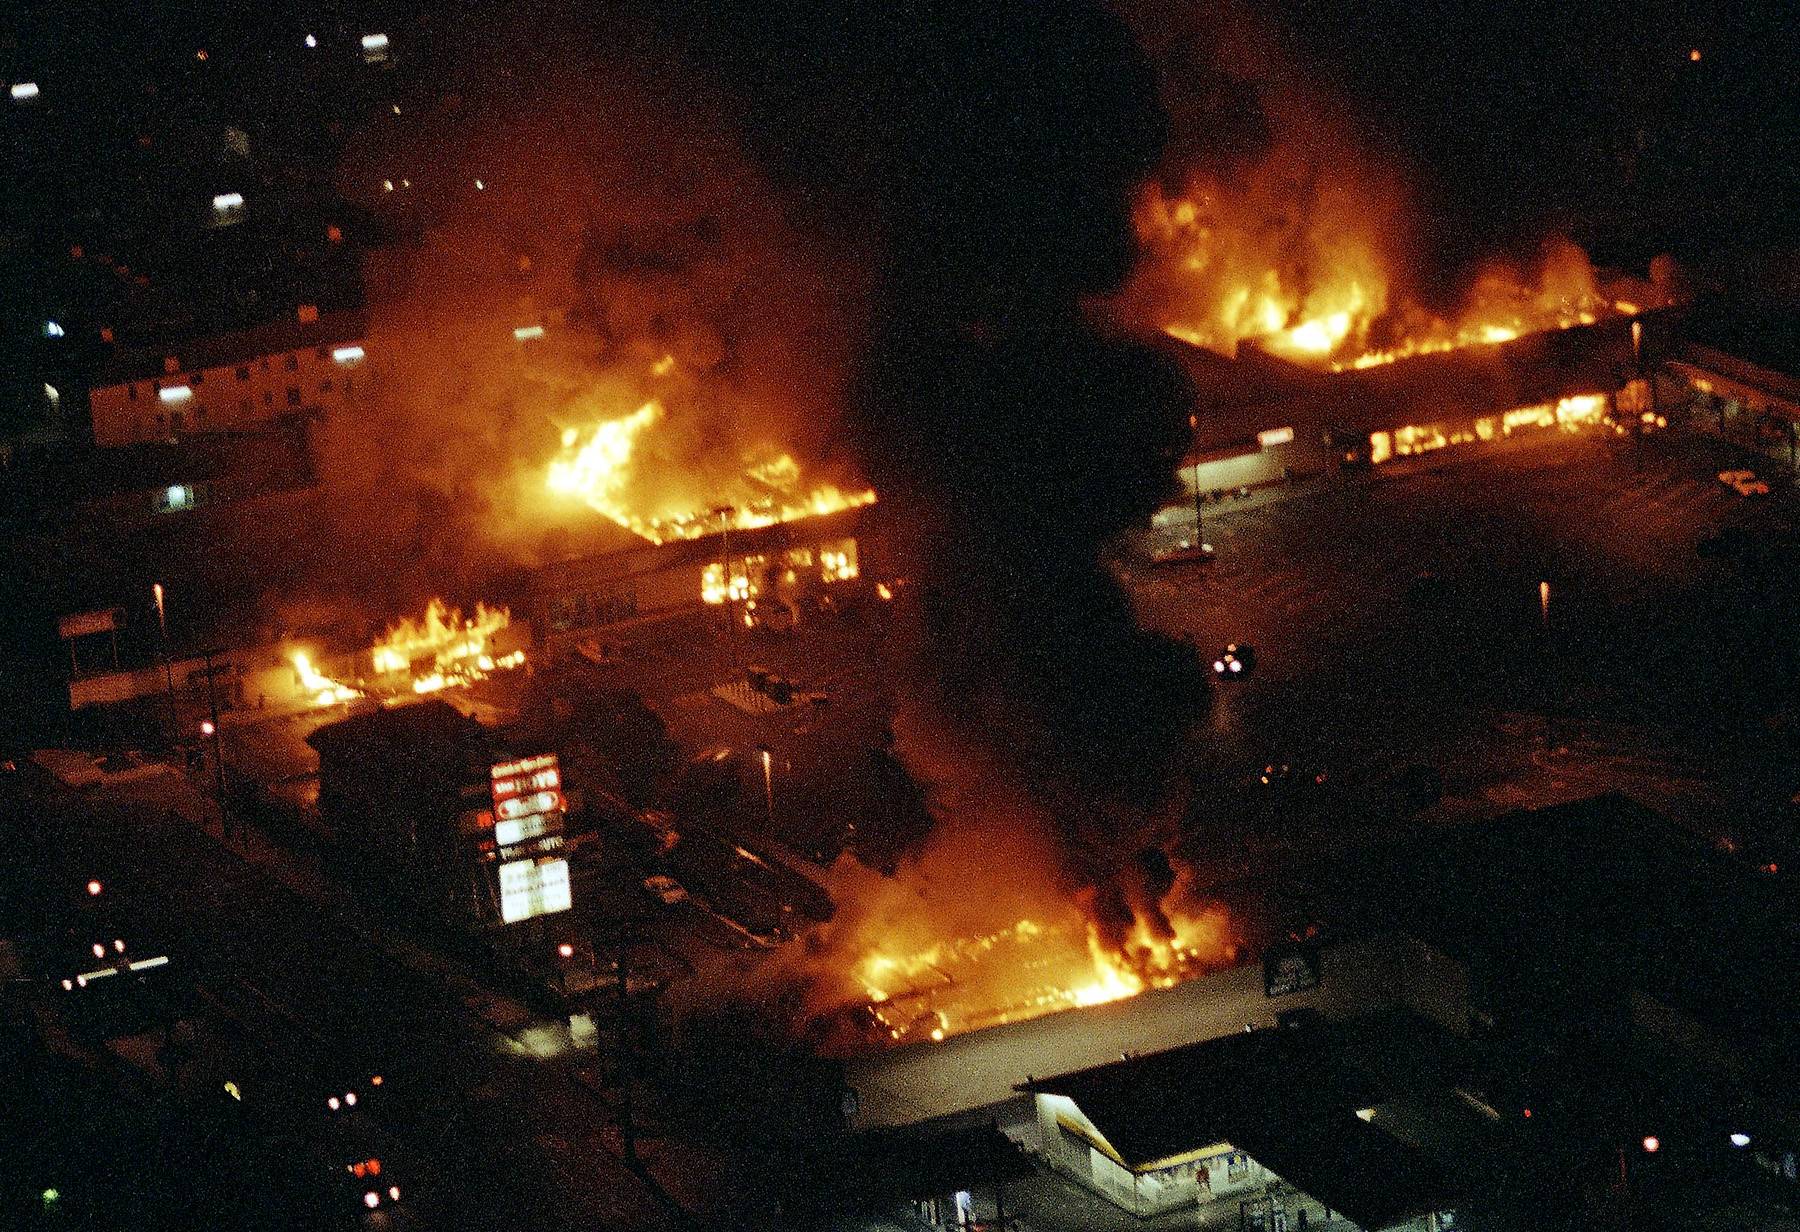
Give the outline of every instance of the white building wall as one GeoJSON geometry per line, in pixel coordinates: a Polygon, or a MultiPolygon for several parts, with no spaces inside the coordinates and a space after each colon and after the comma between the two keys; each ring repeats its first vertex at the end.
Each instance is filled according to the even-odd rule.
{"type": "Polygon", "coordinates": [[[265,430],[283,416],[314,410],[330,414],[349,411],[369,380],[368,362],[361,340],[292,349],[252,358],[239,365],[178,370],[134,381],[94,387],[90,394],[95,442],[104,447],[166,440],[204,432],[265,430]],[[175,401],[163,400],[162,390],[187,389],[187,396],[175,401]]]}

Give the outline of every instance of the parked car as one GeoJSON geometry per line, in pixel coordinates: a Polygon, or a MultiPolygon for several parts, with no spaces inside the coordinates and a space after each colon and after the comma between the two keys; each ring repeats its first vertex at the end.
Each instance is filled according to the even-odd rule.
{"type": "Polygon", "coordinates": [[[1153,549],[1151,553],[1151,562],[1157,565],[1190,562],[1211,562],[1216,558],[1213,546],[1208,543],[1197,543],[1185,539],[1175,546],[1153,549]]]}
{"type": "Polygon", "coordinates": [[[1758,478],[1751,470],[1737,469],[1720,472],[1718,476],[1719,481],[1745,497],[1767,495],[1770,491],[1768,483],[1758,478]]]}
{"type": "Polygon", "coordinates": [[[666,905],[673,905],[685,902],[688,898],[688,892],[672,877],[660,873],[646,878],[642,884],[646,891],[666,905]]]}
{"type": "Polygon", "coordinates": [[[1247,644],[1230,643],[1213,662],[1212,668],[1216,676],[1223,680],[1244,679],[1255,669],[1256,658],[1254,648],[1247,644]]]}

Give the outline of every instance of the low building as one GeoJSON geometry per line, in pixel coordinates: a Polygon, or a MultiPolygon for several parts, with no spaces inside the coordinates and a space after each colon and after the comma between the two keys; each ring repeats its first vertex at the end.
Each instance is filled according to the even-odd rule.
{"type": "Polygon", "coordinates": [[[645,544],[545,565],[531,579],[531,619],[543,638],[722,605],[729,601],[755,618],[757,610],[795,601],[795,597],[879,574],[880,547],[864,532],[871,507],[860,507],[773,525],[657,544],[645,544]]]}
{"type": "MultiPolygon", "coordinates": [[[[931,1142],[991,1124],[1043,1171],[1079,1187],[1080,1198],[1146,1219],[1200,1206],[1204,1224],[1284,1209],[1288,1228],[1328,1211],[1364,1228],[1448,1226],[1446,1212],[1563,1212],[1571,1201],[1570,1158],[1623,1210],[1640,1199],[1697,1209],[1719,1183],[1737,1186],[1764,1210],[1793,1204],[1800,1129],[1791,1107],[1795,946],[1783,858],[1719,851],[1624,797],[1604,796],[1408,837],[1258,878],[1256,893],[1328,922],[1343,937],[1297,968],[1282,956],[1119,1001],[859,1057],[844,1065],[846,1120],[859,1139],[886,1144],[898,1134],[931,1142]],[[1605,1190],[1621,1143],[1634,1155],[1632,1192],[1605,1190]]],[[[962,1169],[960,1190],[990,1185],[981,1158],[962,1169]]],[[[943,1203],[921,1174],[906,1198],[943,1203]]],[[[1094,1227],[1119,1218],[1096,1205],[1094,1227]]]]}
{"type": "Polygon", "coordinates": [[[93,378],[90,401],[95,444],[108,447],[175,439],[196,434],[265,432],[281,424],[349,410],[368,379],[365,343],[366,324],[359,313],[319,317],[315,311],[296,321],[193,341],[178,347],[120,352],[93,378]]]}
{"type": "Polygon", "coordinates": [[[1678,342],[1663,368],[1657,385],[1660,398],[1675,414],[1685,410],[1692,427],[1715,433],[1749,449],[1772,454],[1793,469],[1800,460],[1800,313],[1722,302],[1699,304],[1681,321],[1678,342]]]}

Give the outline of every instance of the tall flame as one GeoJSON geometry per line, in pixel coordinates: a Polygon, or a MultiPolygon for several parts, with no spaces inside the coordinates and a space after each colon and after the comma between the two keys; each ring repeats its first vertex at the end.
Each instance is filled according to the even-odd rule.
{"type": "Polygon", "coordinates": [[[1597,292],[1587,254],[1566,239],[1548,243],[1534,272],[1494,262],[1478,274],[1456,319],[1447,321],[1394,293],[1379,209],[1347,184],[1315,185],[1305,202],[1287,201],[1282,176],[1271,173],[1230,190],[1202,181],[1178,196],[1153,183],[1144,189],[1134,215],[1135,227],[1147,260],[1126,298],[1157,327],[1184,341],[1231,355],[1247,342],[1295,361],[1361,369],[1417,354],[1507,341],[1525,333],[1591,323],[1612,309],[1597,292]]]}
{"type": "MultiPolygon", "coordinates": [[[[590,429],[568,428],[563,431],[561,453],[550,462],[545,484],[552,493],[581,500],[617,524],[652,543],[700,537],[724,528],[751,529],[871,504],[877,497],[872,489],[846,491],[831,483],[805,484],[798,461],[788,452],[771,452],[746,461],[740,473],[719,485],[711,500],[663,510],[645,509],[637,496],[646,486],[654,487],[657,476],[647,475],[637,447],[645,434],[666,417],[662,403],[653,399],[628,415],[600,422],[590,429]]],[[[681,480],[691,489],[695,477],[682,475],[681,480]]]]}
{"type": "Polygon", "coordinates": [[[411,690],[423,694],[484,678],[494,671],[519,666],[525,660],[522,650],[496,656],[488,649],[491,636],[510,625],[510,612],[505,608],[490,608],[481,603],[467,620],[458,609],[449,608],[441,598],[431,599],[421,620],[404,618],[389,627],[372,648],[372,664],[377,675],[408,673],[411,690]]]}

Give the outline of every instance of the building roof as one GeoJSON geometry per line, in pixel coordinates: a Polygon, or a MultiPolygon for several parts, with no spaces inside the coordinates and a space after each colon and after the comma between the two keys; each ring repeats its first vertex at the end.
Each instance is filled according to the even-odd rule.
{"type": "Polygon", "coordinates": [[[1287,1180],[1365,1227],[1376,1228],[1445,1205],[1455,1192],[1450,1174],[1438,1163],[1356,1116],[1357,1111],[1452,1083],[1455,1072],[1452,1043],[1444,1029],[1414,1013],[1389,1010],[1360,1025],[1317,1022],[1298,1028],[1241,1033],[1026,1084],[1027,1090],[1069,1097],[1128,1165],[1135,1168],[1222,1140],[1248,1153],[1287,1180]],[[1396,1054],[1414,1052],[1422,1062],[1413,1066],[1393,1066],[1396,1054]]]}
{"type": "Polygon", "coordinates": [[[400,753],[426,748],[465,748],[484,738],[485,728],[438,697],[425,701],[371,710],[319,728],[306,739],[323,759],[341,757],[355,758],[365,752],[400,753]]]}
{"type": "Polygon", "coordinates": [[[1188,464],[1237,449],[1255,450],[1258,431],[1291,426],[1302,434],[1328,429],[1360,434],[1405,426],[1493,414],[1577,395],[1610,392],[1622,386],[1631,354],[1629,319],[1621,317],[1590,325],[1528,334],[1507,342],[1420,355],[1373,367],[1335,372],[1306,368],[1245,344],[1234,360],[1171,338],[1156,338],[1149,344],[1179,365],[1195,388],[1197,425],[1188,464]]]}
{"type": "Polygon", "coordinates": [[[1121,1000],[950,1036],[942,1042],[897,1046],[848,1061],[844,1076],[860,1102],[852,1124],[859,1129],[911,1124],[1005,1102],[1040,1076],[1111,1063],[1123,1054],[1146,1056],[1209,1039],[1242,1034],[1246,1023],[1269,1027],[1278,1011],[1313,1007],[1346,1018],[1409,992],[1393,976],[1394,968],[1415,962],[1417,947],[1389,936],[1329,946],[1322,952],[1319,987],[1271,1000],[1266,996],[1261,964],[1241,966],[1121,1000]]]}
{"type": "Polygon", "coordinates": [[[1800,380],[1800,312],[1791,308],[1731,300],[1716,299],[1700,302],[1686,312],[1679,327],[1682,339],[1722,352],[1789,379],[1800,380]]]}
{"type": "Polygon", "coordinates": [[[264,356],[318,346],[330,346],[363,339],[368,324],[363,312],[347,312],[318,317],[314,322],[282,321],[254,329],[204,337],[162,347],[121,348],[95,375],[92,385],[97,388],[138,380],[153,379],[167,374],[166,358],[175,356],[178,373],[239,365],[264,356]]]}

